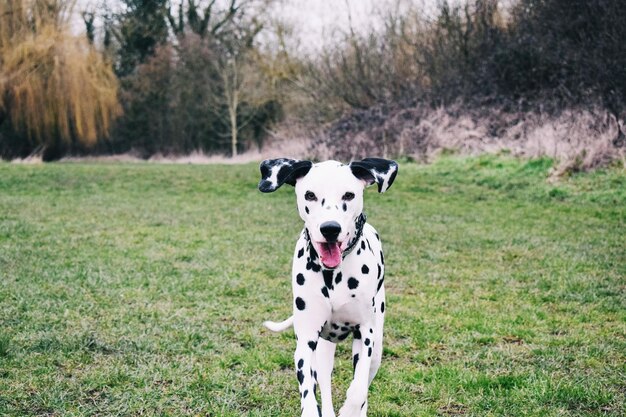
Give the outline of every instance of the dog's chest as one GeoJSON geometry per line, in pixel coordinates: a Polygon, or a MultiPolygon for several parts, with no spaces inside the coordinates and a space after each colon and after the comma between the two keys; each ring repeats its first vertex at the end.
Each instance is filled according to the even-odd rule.
{"type": "Polygon", "coordinates": [[[343,263],[344,268],[339,271],[322,271],[326,277],[324,287],[322,291],[328,306],[329,317],[322,328],[319,336],[334,343],[344,340],[351,334],[359,332],[361,323],[369,322],[373,314],[372,300],[375,295],[375,287],[368,278],[361,275],[351,273],[350,269],[345,267],[347,263],[343,263]],[[329,278],[331,273],[333,277],[332,284],[329,278]]]}

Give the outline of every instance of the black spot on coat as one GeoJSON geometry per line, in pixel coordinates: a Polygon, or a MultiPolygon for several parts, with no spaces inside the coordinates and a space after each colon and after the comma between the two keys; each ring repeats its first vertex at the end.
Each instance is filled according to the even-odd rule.
{"type": "Polygon", "coordinates": [[[301,311],[305,309],[306,305],[303,299],[299,297],[298,296],[295,300],[296,305],[297,309],[301,311]]]}
{"type": "Polygon", "coordinates": [[[369,268],[368,266],[364,264],[361,269],[362,273],[365,274],[369,273],[369,268]]]}
{"type": "Polygon", "coordinates": [[[306,268],[307,270],[311,270],[314,272],[318,272],[321,270],[321,266],[315,262],[311,261],[309,261],[308,263],[307,261],[306,268]]]}
{"type": "Polygon", "coordinates": [[[323,276],[325,285],[330,289],[333,289],[333,271],[331,270],[326,270],[322,271],[323,276]]]}
{"type": "Polygon", "coordinates": [[[305,282],[305,278],[303,274],[302,273],[298,273],[296,279],[298,285],[303,285],[305,282]]]}
{"type": "Polygon", "coordinates": [[[355,289],[358,287],[359,283],[359,281],[353,277],[352,277],[348,279],[348,288],[351,289],[355,289]]]}

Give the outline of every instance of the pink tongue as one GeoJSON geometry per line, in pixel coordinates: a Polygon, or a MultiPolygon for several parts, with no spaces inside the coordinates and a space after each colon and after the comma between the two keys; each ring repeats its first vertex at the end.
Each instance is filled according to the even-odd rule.
{"type": "Polygon", "coordinates": [[[322,243],[321,246],[321,255],[320,253],[322,263],[327,267],[334,268],[340,264],[341,260],[341,251],[338,243],[322,243]]]}

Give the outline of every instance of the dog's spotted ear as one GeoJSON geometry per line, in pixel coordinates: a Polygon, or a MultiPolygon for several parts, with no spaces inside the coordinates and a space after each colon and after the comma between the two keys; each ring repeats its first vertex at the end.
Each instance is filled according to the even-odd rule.
{"type": "Polygon", "coordinates": [[[360,161],[351,162],[349,166],[353,174],[358,178],[366,182],[367,186],[377,182],[379,192],[383,193],[391,186],[394,181],[398,171],[398,165],[395,161],[378,158],[367,158],[360,161]]]}
{"type": "Polygon", "coordinates": [[[260,191],[266,193],[275,191],[285,183],[295,185],[297,179],[306,175],[312,166],[312,161],[302,161],[284,158],[272,159],[265,160],[260,164],[261,178],[258,187],[260,191]]]}

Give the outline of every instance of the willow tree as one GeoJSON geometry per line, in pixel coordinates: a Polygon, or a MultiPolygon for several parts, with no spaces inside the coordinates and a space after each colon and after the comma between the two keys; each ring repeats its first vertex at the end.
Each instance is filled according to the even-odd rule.
{"type": "Polygon", "coordinates": [[[33,143],[44,148],[58,141],[68,143],[75,141],[84,145],[92,145],[100,138],[107,135],[114,119],[120,112],[117,96],[117,80],[111,67],[84,37],[72,35],[69,28],[69,20],[75,0],[1,0],[0,5],[0,124],[10,122],[12,130],[24,133],[33,143]]]}

